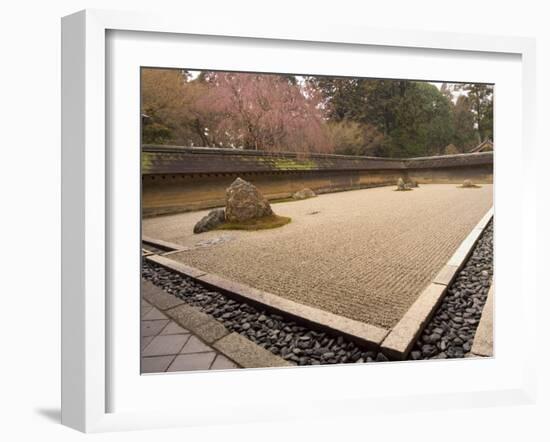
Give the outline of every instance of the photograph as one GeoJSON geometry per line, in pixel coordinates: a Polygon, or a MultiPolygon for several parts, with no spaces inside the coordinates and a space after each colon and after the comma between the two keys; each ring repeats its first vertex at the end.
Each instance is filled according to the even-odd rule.
{"type": "Polygon", "coordinates": [[[493,357],[493,160],[494,152],[493,117],[494,84],[453,81],[329,76],[310,74],[239,72],[141,66],[140,84],[141,158],[141,374],[153,373],[375,363],[493,357]]]}
{"type": "Polygon", "coordinates": [[[149,442],[153,438],[198,442],[336,442],[368,439],[452,442],[462,439],[548,441],[550,408],[549,356],[550,328],[544,326],[550,306],[545,280],[550,242],[550,200],[545,193],[550,157],[545,124],[550,116],[550,28],[543,4],[530,0],[515,7],[493,0],[443,4],[434,0],[326,3],[290,0],[267,3],[242,0],[198,2],[102,0],[44,2],[23,0],[4,5],[2,92],[4,214],[3,306],[2,441],[149,442]]]}

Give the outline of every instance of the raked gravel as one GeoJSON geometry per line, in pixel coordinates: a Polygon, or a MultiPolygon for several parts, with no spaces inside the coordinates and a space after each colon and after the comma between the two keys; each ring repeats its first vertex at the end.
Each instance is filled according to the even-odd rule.
{"type": "Polygon", "coordinates": [[[143,220],[143,235],[181,244],[192,249],[170,255],[172,259],[202,270],[291,300],[386,329],[392,328],[411,306],[425,287],[452,255],[459,245],[492,205],[492,185],[486,184],[476,189],[463,189],[454,184],[428,184],[407,192],[395,192],[393,186],[325,194],[306,200],[274,204],[273,209],[277,214],[291,217],[293,222],[280,228],[255,232],[235,231],[211,231],[197,235],[193,234],[193,225],[208,212],[202,211],[147,219],[143,220]]]}

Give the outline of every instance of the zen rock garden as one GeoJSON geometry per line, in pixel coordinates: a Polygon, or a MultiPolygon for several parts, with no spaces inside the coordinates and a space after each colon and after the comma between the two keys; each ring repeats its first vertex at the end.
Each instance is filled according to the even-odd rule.
{"type": "MultiPolygon", "coordinates": [[[[250,235],[245,232],[210,236],[178,252],[170,252],[170,259],[235,282],[307,305],[390,331],[406,310],[399,313],[392,303],[410,305],[426,283],[401,265],[403,257],[414,256],[420,262],[427,253],[433,258],[437,239],[448,231],[453,219],[464,214],[450,206],[441,226],[432,225],[427,236],[420,238],[412,230],[408,236],[403,236],[409,223],[388,226],[385,220],[393,216],[396,206],[402,212],[399,219],[414,219],[417,224],[432,205],[453,197],[478,207],[461,235],[466,235],[490,206],[491,190],[487,188],[480,193],[456,192],[456,185],[424,185],[421,192],[410,192],[412,204],[402,205],[402,198],[394,195],[392,190],[409,191],[419,187],[414,180],[399,178],[396,188],[384,187],[316,196],[311,189],[305,188],[273,206],[251,182],[238,178],[225,191],[225,207],[212,210],[193,225],[176,225],[175,232],[191,228],[196,233],[220,230],[268,230],[250,235]],[[379,256],[387,256],[381,263],[386,270],[372,273],[369,266],[357,266],[347,258],[357,255],[369,262],[379,256]],[[282,243],[274,227],[279,219],[285,220],[279,226],[290,223],[290,216],[298,221],[289,225],[282,243]],[[374,231],[382,240],[375,245],[381,250],[361,245],[374,231]],[[344,208],[351,208],[358,213],[368,213],[369,217],[341,218],[344,208]],[[322,263],[331,262],[331,270],[320,273],[314,271],[320,258],[322,263]],[[394,269],[389,251],[401,252],[394,269]],[[353,241],[344,249],[339,248],[352,234],[353,241]],[[332,273],[342,275],[341,280],[329,278],[332,273]],[[293,273],[295,266],[300,267],[299,278],[293,273]],[[346,278],[348,272],[361,280],[346,278]],[[336,230],[333,219],[341,220],[336,230]],[[301,248],[315,246],[314,251],[301,248]],[[275,214],[274,207],[284,216],[275,214]]],[[[301,320],[242,299],[224,289],[155,262],[143,261],[142,276],[156,286],[215,319],[230,332],[239,334],[263,349],[292,364],[306,365],[386,362],[389,356],[380,349],[301,320]]],[[[492,278],[492,229],[489,225],[431,318],[425,324],[406,357],[412,360],[469,357],[492,278]]],[[[446,242],[444,256],[451,256],[460,242],[446,242]]],[[[436,261],[432,271],[436,272],[445,261],[436,261]]],[[[179,217],[166,218],[175,222],[179,217]]]]}
{"type": "Polygon", "coordinates": [[[493,256],[492,252],[493,182],[493,85],[480,84],[346,78],[229,72],[146,68],[141,70],[142,102],[142,159],[141,163],[142,253],[142,300],[159,312],[147,313],[145,321],[158,321],[161,314],[172,324],[155,335],[142,354],[149,374],[162,361],[163,371],[197,369],[276,367],[492,356],[493,256]],[[169,356],[174,362],[146,359],[169,356]],[[448,118],[437,118],[443,109],[448,118]],[[192,344],[179,345],[187,337],[192,344]]]}

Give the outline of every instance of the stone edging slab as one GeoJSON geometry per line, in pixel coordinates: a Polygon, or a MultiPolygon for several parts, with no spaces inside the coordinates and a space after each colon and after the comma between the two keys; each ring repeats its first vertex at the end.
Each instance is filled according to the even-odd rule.
{"type": "Polygon", "coordinates": [[[387,334],[388,330],[368,324],[357,321],[283,298],[277,295],[256,289],[227,279],[216,275],[207,273],[165,257],[152,255],[144,258],[160,265],[183,274],[213,289],[221,291],[229,296],[258,306],[285,316],[314,328],[342,335],[373,349],[378,349],[387,334]]]}
{"type": "Polygon", "coordinates": [[[165,292],[150,282],[142,280],[142,298],[151,304],[179,325],[190,332],[228,358],[243,368],[259,368],[293,366],[294,364],[272,353],[237,333],[231,332],[224,327],[219,321],[194,307],[188,305],[182,300],[165,292]]]}
{"type": "Polygon", "coordinates": [[[200,270],[189,266],[161,255],[151,255],[146,257],[146,259],[169,269],[185,275],[191,278],[196,279],[205,275],[206,275],[206,272],[200,270]]]}
{"type": "Polygon", "coordinates": [[[471,231],[433,280],[422,292],[418,298],[401,319],[388,334],[381,345],[382,352],[389,358],[395,360],[404,360],[408,354],[415,342],[441,302],[446,293],[447,289],[453,282],[455,278],[469,257],[481,235],[493,216],[493,208],[491,208],[471,231]]]}
{"type": "Polygon", "coordinates": [[[474,339],[471,351],[472,356],[493,357],[493,317],[494,295],[494,285],[491,285],[488,293],[486,302],[483,309],[481,317],[474,339]]]}
{"type": "Polygon", "coordinates": [[[166,252],[173,252],[177,251],[186,250],[187,248],[181,246],[181,245],[171,242],[158,239],[152,238],[146,236],[142,236],[142,243],[156,247],[165,251],[166,252]]]}
{"type": "Polygon", "coordinates": [[[142,249],[141,255],[144,256],[149,256],[154,254],[154,253],[150,251],[143,248],[142,249]]]}

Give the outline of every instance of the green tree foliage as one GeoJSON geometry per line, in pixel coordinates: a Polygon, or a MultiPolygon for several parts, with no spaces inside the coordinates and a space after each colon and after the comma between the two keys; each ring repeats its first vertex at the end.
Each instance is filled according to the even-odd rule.
{"type": "MultiPolygon", "coordinates": [[[[454,133],[451,98],[441,93],[435,86],[428,83],[399,80],[336,79],[338,78],[322,79],[313,78],[308,80],[319,88],[324,96],[330,119],[336,122],[351,122],[372,128],[367,134],[375,130],[383,135],[382,139],[375,137],[376,144],[369,146],[368,140],[363,139],[359,145],[363,149],[352,149],[348,146],[345,151],[372,151],[379,155],[396,156],[416,156],[442,153],[446,145],[452,141],[454,133]]],[[[355,126],[355,134],[360,133],[359,129],[355,126]]],[[[344,126],[349,131],[351,126],[344,126]]]]}
{"type": "Polygon", "coordinates": [[[473,115],[476,128],[479,136],[479,140],[482,141],[486,139],[493,139],[493,86],[491,85],[474,83],[468,83],[464,84],[458,85],[456,87],[457,91],[462,91],[467,95],[470,106],[470,110],[473,115]]]}
{"type": "Polygon", "coordinates": [[[474,115],[471,109],[472,105],[467,95],[462,95],[457,98],[453,108],[454,144],[460,152],[465,152],[479,143],[479,136],[474,123],[474,115]]]}
{"type": "Polygon", "coordinates": [[[416,156],[442,154],[444,147],[452,141],[453,133],[451,103],[433,84],[417,82],[406,82],[395,101],[394,108],[394,121],[391,127],[389,149],[389,154],[393,156],[416,156]]]}
{"type": "Polygon", "coordinates": [[[173,137],[173,131],[168,127],[162,124],[155,121],[153,117],[147,116],[146,118],[142,118],[142,134],[143,142],[147,144],[164,144],[170,141],[173,137]]]}
{"type": "Polygon", "coordinates": [[[325,101],[327,116],[330,120],[335,122],[348,121],[360,121],[361,117],[364,113],[365,103],[365,97],[363,91],[364,79],[350,78],[320,77],[306,77],[307,84],[320,92],[325,101]]]}

